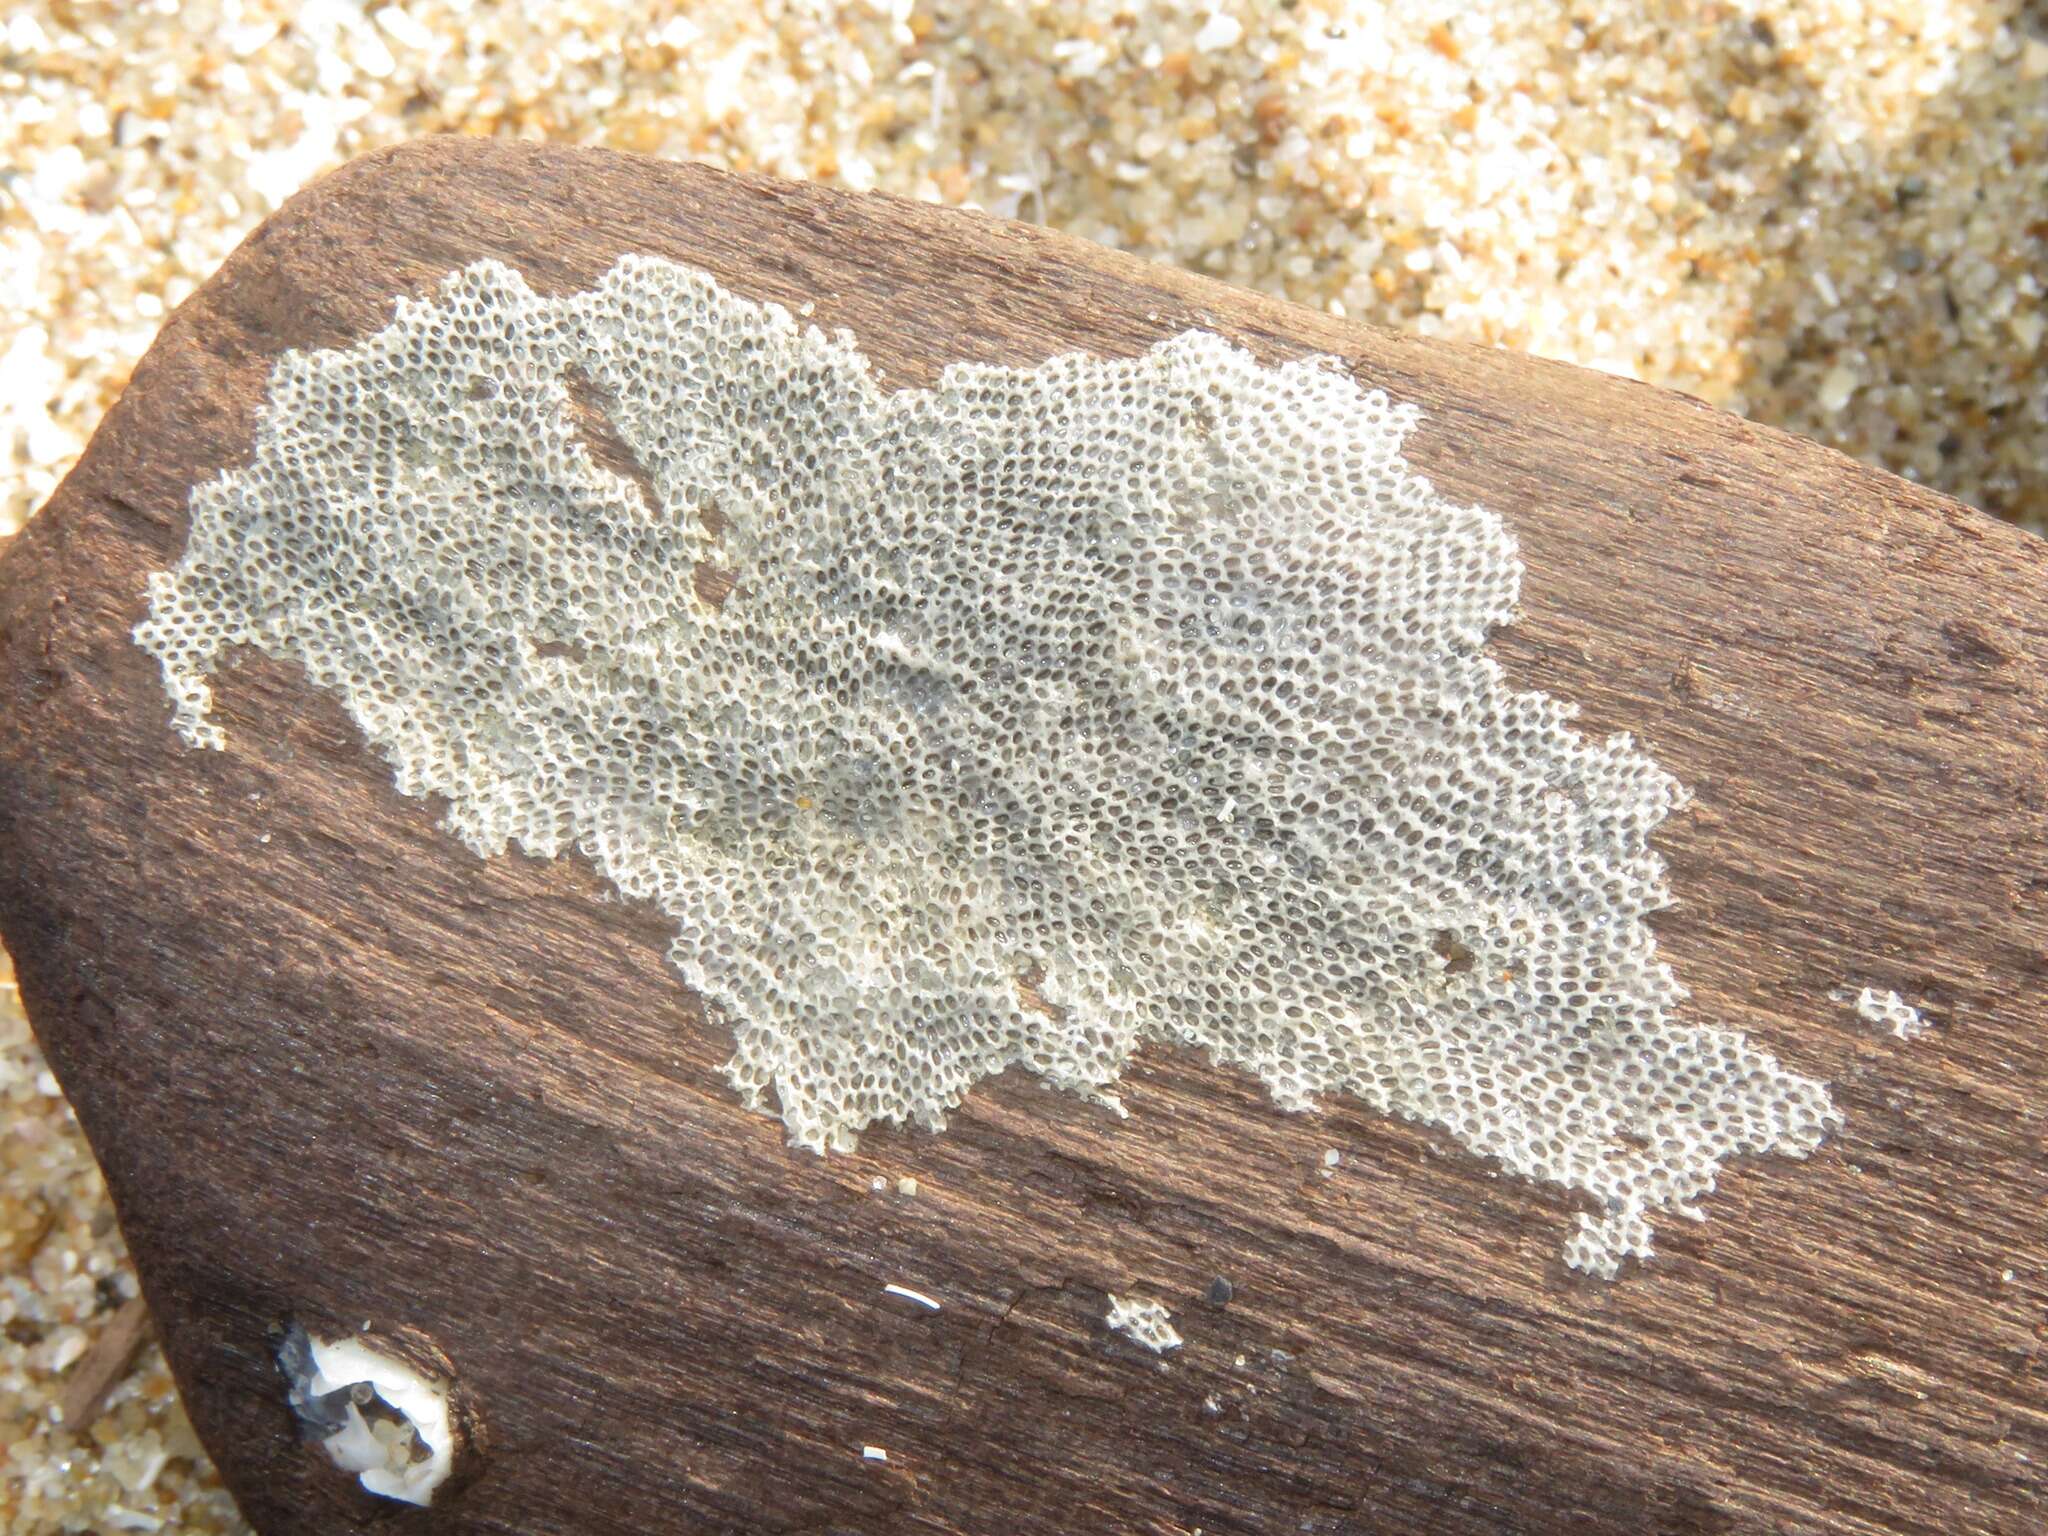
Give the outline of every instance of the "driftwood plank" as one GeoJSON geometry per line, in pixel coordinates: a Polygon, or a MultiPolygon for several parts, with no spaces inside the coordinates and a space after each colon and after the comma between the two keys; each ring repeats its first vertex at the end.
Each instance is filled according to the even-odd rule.
{"type": "Polygon", "coordinates": [[[250,1519],[265,1533],[345,1530],[380,1518],[460,1531],[1405,1532],[2037,1532],[2048,1519],[2048,1035],[2048,545],[1834,453],[1664,392],[1555,364],[1370,331],[1016,224],[615,155],[442,142],[369,157],[293,200],[172,318],[83,461],[0,567],[0,919],[33,1020],[100,1156],[191,1415],[250,1519]],[[1124,355],[1197,324],[1275,359],[1326,351],[1428,414],[1408,454],[1450,494],[1500,510],[1523,544],[1525,617],[1494,644],[1517,681],[1581,702],[1585,729],[1634,731],[1698,796],[1660,835],[1678,898],[1659,935],[1702,1020],[1727,1021],[1834,1088],[1848,1123],[1812,1161],[1762,1160],[1727,1180],[1704,1227],[1660,1230],[1658,1258],[1604,1285],[1560,1265],[1565,1196],[1494,1174],[1441,1135],[1344,1105],[1288,1117],[1250,1080],[1155,1047],[1128,1074],[1125,1122],[1015,1075],[978,1090],[944,1136],[870,1131],[853,1157],[791,1152],[776,1121],[742,1111],[717,1069],[729,1050],[661,961],[669,924],[611,899],[581,863],[474,859],[365,750],[336,702],[260,655],[233,664],[216,689],[227,752],[192,753],[169,732],[156,665],[129,643],[147,574],[178,555],[190,487],[244,456],[269,365],[282,349],[347,343],[455,266],[496,255],[548,290],[588,285],[623,251],[658,252],[853,331],[893,384],[924,383],[957,358],[1027,363],[1069,348],[1124,355]],[[296,1437],[271,1355],[286,1318],[316,1329],[418,1330],[452,1361],[489,1431],[480,1472],[424,1514],[376,1505],[296,1437]],[[1164,1365],[1103,1328],[1106,1291],[1164,1299],[1188,1343],[1164,1365]],[[1880,1037],[1829,995],[1847,983],[1924,998],[1938,1028],[1911,1044],[1880,1037]],[[936,1314],[883,1294],[894,1281],[942,1300],[936,1314]]]}

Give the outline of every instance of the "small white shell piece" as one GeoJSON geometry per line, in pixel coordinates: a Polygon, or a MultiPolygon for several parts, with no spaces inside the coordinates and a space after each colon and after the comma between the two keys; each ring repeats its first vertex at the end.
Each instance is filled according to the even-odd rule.
{"type": "Polygon", "coordinates": [[[932,1312],[941,1311],[941,1303],[925,1293],[891,1282],[884,1287],[885,1294],[908,1300],[932,1312]]]}

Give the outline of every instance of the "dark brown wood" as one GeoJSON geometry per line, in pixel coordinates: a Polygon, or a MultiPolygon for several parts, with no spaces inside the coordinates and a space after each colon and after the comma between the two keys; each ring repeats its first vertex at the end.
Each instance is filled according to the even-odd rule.
{"type": "Polygon", "coordinates": [[[113,1389],[123,1380],[150,1334],[150,1318],[146,1302],[138,1296],[122,1304],[67,1375],[60,1403],[60,1424],[69,1432],[82,1433],[98,1419],[113,1389]]]}
{"type": "Polygon", "coordinates": [[[368,157],[294,199],[173,317],[73,475],[6,555],[0,589],[0,918],[34,1022],[100,1156],[190,1414],[252,1522],[275,1536],[369,1524],[464,1532],[1577,1532],[2039,1532],[2048,1520],[2048,1149],[2048,754],[2048,544],[1826,450],[1647,387],[1527,358],[1384,334],[986,217],[594,152],[441,142],[368,157]],[[1604,1285],[1561,1267],[1568,1198],[1495,1173],[1440,1135],[1345,1105],[1289,1117],[1244,1077],[1150,1047],[1126,1079],[1127,1121],[1013,1075],[978,1091],[944,1135],[868,1132],[858,1155],[815,1159],[738,1104],[718,1070],[729,1047],[664,965],[665,921],[615,901],[582,863],[476,859],[435,828],[437,806],[401,798],[334,702],[263,656],[244,656],[216,688],[227,752],[188,752],[171,734],[155,665],[129,642],[147,574],[177,557],[190,487],[244,456],[269,365],[282,349],[348,343],[450,269],[493,254],[548,289],[586,286],[622,251],[655,251],[851,330],[895,385],[922,383],[955,358],[1027,363],[1068,348],[1123,355],[1196,324],[1276,359],[1324,351],[1428,413],[1410,453],[1449,493],[1500,509],[1523,543],[1526,617],[1495,643],[1517,680],[1580,701],[1588,730],[1633,730],[1698,796],[1662,833],[1679,902],[1658,928],[1699,1019],[1730,1022],[1834,1087],[1848,1124],[1811,1162],[1769,1159],[1733,1170],[1703,1226],[1661,1230],[1658,1259],[1604,1285]],[[282,1321],[416,1333],[453,1362],[490,1436],[474,1479],[424,1514],[374,1507],[293,1436],[268,1332],[282,1321]],[[1938,1029],[1910,1045],[1878,1036],[1829,995],[1847,982],[1929,998],[1938,1029]],[[1164,1299],[1188,1343],[1164,1363],[1103,1328],[1106,1291],[1164,1299]],[[884,1295],[893,1281],[940,1299],[937,1314],[884,1295]]]}

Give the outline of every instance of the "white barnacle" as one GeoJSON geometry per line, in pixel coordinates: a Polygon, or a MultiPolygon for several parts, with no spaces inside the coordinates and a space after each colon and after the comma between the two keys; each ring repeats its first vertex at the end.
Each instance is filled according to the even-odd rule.
{"type": "Polygon", "coordinates": [[[232,645],[292,660],[339,698],[408,794],[445,797],[448,829],[479,853],[583,854],[617,889],[674,921],[673,966],[732,1023],[731,1083],[749,1106],[778,1109],[794,1144],[843,1151],[875,1121],[939,1126],[975,1084],[1016,1064],[1104,1105],[1141,1042],[1189,1044],[1256,1076],[1288,1111],[1336,1094],[1436,1127],[1511,1171],[1592,1195],[1569,1261],[1603,1276],[1651,1247],[1651,1218],[1692,1209],[1733,1155],[1810,1152],[1836,1120],[1826,1089],[1721,1023],[1688,1021],[1647,919],[1670,899],[1651,836],[1684,793],[1629,737],[1583,738],[1565,701],[1511,686],[1485,642],[1515,615],[1522,565],[1501,517],[1442,497],[1401,453],[1420,414],[1316,357],[1269,367],[1217,335],[1191,330],[1132,358],[1057,356],[1036,367],[951,366],[933,388],[886,392],[848,333],[827,334],[675,263],[629,256],[590,291],[542,296],[502,264],[477,263],[352,347],[280,359],[247,463],[194,490],[185,556],[153,579],[137,641],[160,660],[180,733],[220,747],[208,679],[232,645]],[[594,398],[641,473],[608,469],[579,425],[594,398]],[[732,589],[716,604],[696,595],[704,566],[732,589]]]}
{"type": "Polygon", "coordinates": [[[290,1406],[337,1467],[354,1475],[367,1492],[405,1503],[427,1506],[454,1466],[455,1438],[448,1384],[355,1336],[326,1341],[293,1327],[279,1352],[279,1364],[287,1379],[290,1406]]]}

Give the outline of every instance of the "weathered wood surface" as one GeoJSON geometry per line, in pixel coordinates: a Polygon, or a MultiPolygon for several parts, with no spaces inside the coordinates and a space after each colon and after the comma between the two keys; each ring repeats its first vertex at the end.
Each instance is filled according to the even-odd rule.
{"type": "Polygon", "coordinates": [[[191,1416],[258,1529],[573,1532],[1007,1532],[2039,1532],[2048,1470],[2048,1036],[2048,545],[1828,451],[1663,392],[1558,365],[1374,332],[1015,224],[610,154],[441,143],[368,158],[295,199],[171,320],[74,475],[6,556],[0,590],[0,917],[35,1024],[101,1158],[191,1416]],[[333,701],[259,655],[229,668],[217,688],[226,753],[189,752],[172,735],[155,665],[129,642],[147,574],[176,558],[189,488],[244,456],[269,363],[282,349],[347,343],[454,267],[495,254],[544,287],[586,286],[622,251],[662,253],[853,331],[895,384],[925,383],[954,358],[1031,362],[1066,348],[1125,354],[1193,324],[1221,330],[1271,359],[1327,350],[1428,413],[1409,454],[1452,494],[1500,509],[1523,542],[1526,617],[1495,645],[1517,679],[1582,702],[1588,730],[1633,730],[1699,797],[1661,835],[1680,903],[1658,926],[1698,1019],[1730,1022],[1834,1086],[1848,1126],[1814,1158],[1733,1168],[1702,1226],[1662,1229],[1658,1259],[1604,1285],[1561,1267],[1567,1198],[1494,1173],[1438,1134],[1343,1105],[1295,1118],[1243,1077],[1152,1047],[1127,1078],[1128,1121],[1013,1076],[979,1090],[944,1136],[869,1131],[859,1155],[822,1160],[786,1148],[777,1121],[742,1111],[717,1069],[729,1050],[662,962],[667,923],[612,900],[580,862],[478,861],[436,828],[436,806],[401,798],[333,701]],[[265,1332],[288,1315],[314,1327],[418,1328],[455,1362],[491,1433],[482,1474],[426,1514],[370,1502],[295,1438],[265,1332]],[[1939,1029],[1910,1045],[1877,1036],[1828,995],[1847,981],[1929,998],[1939,1029]],[[1164,1366],[1103,1327],[1106,1290],[1165,1299],[1189,1342],[1164,1366]],[[883,1295],[893,1281],[941,1299],[935,1315],[883,1295]]]}

